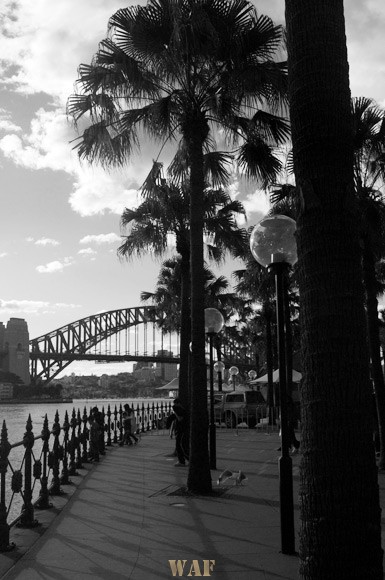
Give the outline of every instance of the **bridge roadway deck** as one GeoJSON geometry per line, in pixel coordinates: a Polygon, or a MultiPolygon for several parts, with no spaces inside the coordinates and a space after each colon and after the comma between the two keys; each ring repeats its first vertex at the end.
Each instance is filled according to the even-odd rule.
{"type": "MultiPolygon", "coordinates": [[[[183,577],[204,575],[203,560],[215,560],[211,577],[220,580],[293,580],[298,578],[298,557],[280,554],[280,522],[278,496],[277,456],[278,436],[249,431],[217,430],[217,470],[212,472],[214,489],[218,475],[223,469],[243,470],[248,478],[241,487],[226,482],[224,495],[211,497],[190,497],[175,495],[186,482],[187,468],[174,466],[175,458],[168,456],[175,446],[166,432],[143,435],[139,446],[110,448],[99,464],[85,466],[73,480],[74,486],[62,486],[67,495],[53,498],[54,509],[34,512],[41,525],[31,530],[13,529],[10,538],[17,544],[12,552],[0,554],[0,578],[23,580],[162,580],[174,577],[168,560],[186,560],[183,577]]],[[[297,501],[299,456],[293,456],[295,524],[298,531],[298,508],[297,501]]],[[[381,504],[385,505],[385,475],[380,474],[381,504]]]]}

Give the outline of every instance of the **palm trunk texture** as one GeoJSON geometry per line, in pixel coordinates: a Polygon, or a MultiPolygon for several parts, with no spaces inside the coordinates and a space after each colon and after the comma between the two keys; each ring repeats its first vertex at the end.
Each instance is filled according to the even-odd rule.
{"type": "MultiPolygon", "coordinates": [[[[367,241],[364,241],[363,266],[367,301],[367,320],[372,376],[373,380],[377,415],[378,431],[380,450],[379,469],[384,470],[385,466],[385,383],[382,368],[380,339],[379,334],[377,288],[377,284],[375,270],[375,263],[373,255],[367,241]]],[[[377,418],[373,417],[373,424],[377,418]]]]}
{"type": "Polygon", "coordinates": [[[304,380],[301,392],[302,426],[302,454],[300,481],[300,578],[308,580],[382,580],[381,518],[376,464],[372,440],[371,399],[362,280],[361,257],[354,201],[352,132],[350,113],[350,98],[343,4],[343,0],[286,0],[286,17],[289,66],[289,93],[296,183],[301,193],[301,211],[298,221],[297,239],[301,317],[301,344],[304,380]]]}
{"type": "Polygon", "coordinates": [[[190,409],[190,399],[189,368],[189,360],[190,352],[189,347],[191,339],[191,326],[190,303],[190,260],[189,255],[187,258],[182,255],[181,268],[181,315],[180,358],[179,381],[179,390],[178,395],[181,400],[182,404],[185,408],[190,409]]]}
{"type": "Polygon", "coordinates": [[[187,485],[189,492],[200,494],[208,493],[212,490],[208,446],[207,374],[206,373],[204,307],[205,300],[203,268],[204,261],[203,246],[203,205],[204,195],[203,152],[203,142],[207,132],[207,125],[200,115],[195,115],[187,122],[185,135],[189,148],[191,167],[190,179],[191,187],[190,210],[191,277],[191,337],[192,341],[191,364],[191,398],[190,455],[187,485]]]}

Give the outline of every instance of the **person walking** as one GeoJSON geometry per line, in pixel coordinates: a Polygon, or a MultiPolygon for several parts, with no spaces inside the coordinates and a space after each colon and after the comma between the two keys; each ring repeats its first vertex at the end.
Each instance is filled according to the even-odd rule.
{"type": "Polygon", "coordinates": [[[133,444],[131,439],[133,439],[136,445],[139,441],[138,437],[135,435],[136,429],[136,422],[134,413],[132,408],[127,404],[124,405],[123,421],[123,425],[124,433],[123,440],[120,445],[124,445],[125,442],[128,446],[133,444]]]}
{"type": "Polygon", "coordinates": [[[173,406],[173,410],[176,418],[175,425],[176,450],[178,461],[174,466],[184,466],[189,459],[189,415],[187,410],[183,406],[179,398],[175,398],[173,406]]]}

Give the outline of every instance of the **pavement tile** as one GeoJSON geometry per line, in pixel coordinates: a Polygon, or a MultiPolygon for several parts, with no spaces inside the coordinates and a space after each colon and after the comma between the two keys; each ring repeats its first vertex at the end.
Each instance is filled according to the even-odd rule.
{"type": "MultiPolygon", "coordinates": [[[[0,578],[7,580],[167,580],[173,577],[168,560],[186,560],[186,568],[196,559],[203,567],[203,560],[216,560],[212,578],[222,580],[291,580],[298,578],[298,557],[280,554],[280,525],[277,459],[278,435],[243,430],[237,433],[221,429],[217,434],[217,470],[212,470],[213,490],[217,489],[217,477],[225,469],[245,471],[247,478],[242,486],[223,485],[226,490],[223,495],[212,497],[190,497],[180,491],[186,485],[187,469],[174,468],[175,459],[166,456],[173,451],[175,443],[166,436],[143,435],[140,445],[130,448],[115,446],[109,449],[99,464],[85,466],[74,479],[74,486],[64,486],[67,493],[64,497],[51,498],[55,506],[52,510],[36,511],[35,515],[42,523],[34,530],[11,529],[11,539],[17,546],[12,552],[0,554],[0,578]]],[[[299,517],[297,502],[299,456],[293,458],[293,472],[296,534],[299,517]]],[[[385,506],[385,474],[379,474],[381,501],[385,506]]]]}

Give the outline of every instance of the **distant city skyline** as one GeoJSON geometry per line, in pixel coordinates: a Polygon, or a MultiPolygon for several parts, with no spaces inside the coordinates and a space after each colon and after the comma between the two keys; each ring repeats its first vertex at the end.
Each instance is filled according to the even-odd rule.
{"type": "MultiPolygon", "coordinates": [[[[129,262],[120,262],[115,252],[121,241],[120,216],[124,207],[136,207],[140,201],[138,191],[159,149],[150,143],[121,171],[106,172],[99,167],[80,164],[72,148],[76,133],[66,118],[65,107],[77,76],[77,67],[82,63],[88,63],[106,34],[108,18],[121,7],[145,2],[120,2],[116,0],[84,0],[80,3],[73,0],[54,4],[45,0],[35,3],[28,0],[6,1],[0,12],[2,31],[0,39],[0,164],[1,186],[0,223],[0,320],[6,324],[11,316],[27,320],[31,339],[72,322],[98,312],[141,305],[140,292],[154,290],[160,264],[149,256],[129,262]]],[[[345,2],[348,49],[352,95],[374,98],[381,106],[385,107],[385,44],[382,37],[385,24],[385,5],[379,0],[367,0],[361,3],[345,2]]],[[[230,193],[245,204],[249,225],[254,225],[268,209],[267,197],[250,183],[247,187],[235,178],[230,193]]],[[[284,23],[284,3],[280,0],[263,0],[255,3],[260,13],[271,16],[276,23],[284,23]]],[[[229,277],[234,267],[228,262],[220,272],[229,277]]]]}

